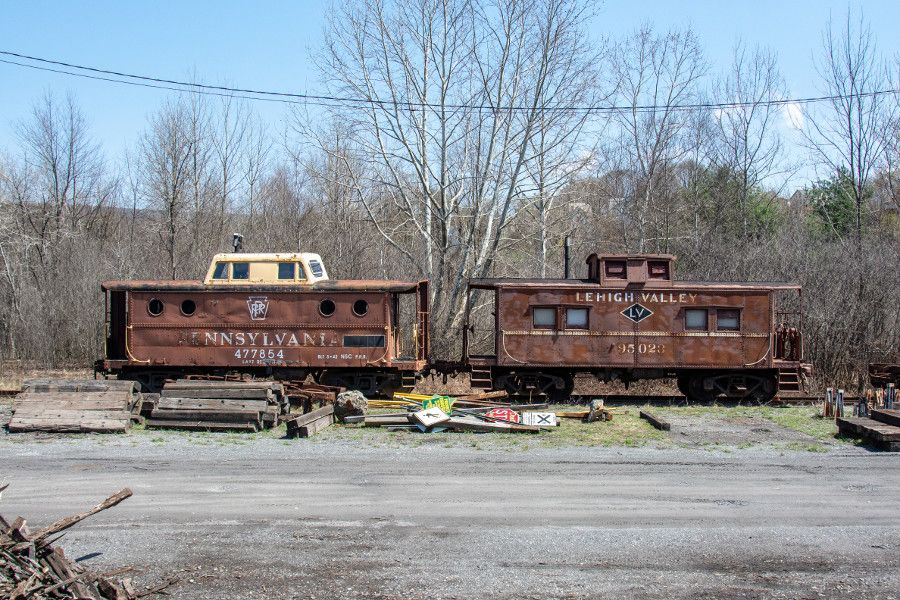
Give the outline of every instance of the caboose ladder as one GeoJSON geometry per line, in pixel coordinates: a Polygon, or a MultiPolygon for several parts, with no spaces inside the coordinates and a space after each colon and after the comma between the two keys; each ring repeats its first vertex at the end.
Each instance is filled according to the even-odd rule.
{"type": "Polygon", "coordinates": [[[798,370],[793,368],[781,368],[778,373],[778,394],[789,393],[794,393],[799,394],[802,390],[802,384],[798,370]]]}
{"type": "Polygon", "coordinates": [[[493,385],[492,379],[491,368],[490,366],[479,366],[473,365],[472,368],[470,378],[470,384],[473,389],[491,389],[493,385]]]}

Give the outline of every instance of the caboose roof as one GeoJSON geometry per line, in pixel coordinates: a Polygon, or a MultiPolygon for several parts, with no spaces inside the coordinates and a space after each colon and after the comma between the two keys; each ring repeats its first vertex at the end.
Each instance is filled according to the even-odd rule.
{"type": "Polygon", "coordinates": [[[375,292],[414,292],[420,283],[395,280],[326,280],[307,285],[269,285],[254,283],[240,284],[230,283],[226,285],[205,284],[200,280],[111,280],[103,282],[101,286],[104,291],[181,291],[204,292],[307,292],[311,291],[358,292],[362,291],[375,292]]]}
{"type": "MultiPolygon", "coordinates": [[[[582,288],[587,287],[596,288],[601,287],[596,281],[588,279],[551,279],[529,278],[477,278],[469,281],[470,287],[486,287],[490,288],[499,287],[522,288],[582,288]]],[[[787,282],[722,282],[700,281],[675,281],[665,290],[678,289],[739,290],[797,290],[801,288],[799,284],[787,282]]],[[[616,289],[635,290],[645,289],[639,285],[616,289]]],[[[651,291],[662,291],[655,288],[651,291]]]]}

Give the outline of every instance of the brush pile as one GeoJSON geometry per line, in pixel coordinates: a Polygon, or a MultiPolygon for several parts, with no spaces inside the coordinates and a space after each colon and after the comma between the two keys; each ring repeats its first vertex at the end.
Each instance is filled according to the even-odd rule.
{"type": "MultiPolygon", "coordinates": [[[[176,582],[171,580],[159,586],[136,592],[129,578],[121,579],[116,577],[132,570],[127,568],[105,573],[96,573],[68,559],[61,548],[51,545],[59,538],[58,534],[90,516],[114,506],[132,495],[131,489],[125,488],[86,512],[64,518],[36,531],[30,531],[24,519],[20,516],[10,524],[0,515],[0,598],[15,600],[36,599],[131,600],[159,592],[176,582]]],[[[0,486],[1,492],[8,486],[0,486]]]]}

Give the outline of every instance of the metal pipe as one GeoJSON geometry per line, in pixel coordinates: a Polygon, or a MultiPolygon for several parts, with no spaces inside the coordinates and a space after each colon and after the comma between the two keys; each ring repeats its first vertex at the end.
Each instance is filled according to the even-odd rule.
{"type": "Polygon", "coordinates": [[[570,237],[565,235],[564,244],[564,278],[566,279],[570,278],[570,237]]]}

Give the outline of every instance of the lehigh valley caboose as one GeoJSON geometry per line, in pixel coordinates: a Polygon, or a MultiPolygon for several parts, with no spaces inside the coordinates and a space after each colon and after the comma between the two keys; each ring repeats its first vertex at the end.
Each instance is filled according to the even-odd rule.
{"type": "Polygon", "coordinates": [[[470,312],[463,343],[465,359],[471,369],[473,385],[507,390],[517,394],[541,393],[558,400],[571,394],[576,373],[589,373],[604,381],[658,378],[676,378],[681,391],[691,399],[707,401],[717,397],[767,401],[778,391],[779,375],[798,383],[802,368],[802,343],[798,328],[777,327],[776,294],[786,291],[800,293],[799,286],[789,284],[674,282],[674,257],[670,255],[591,255],[587,260],[590,274],[586,280],[514,279],[477,279],[469,282],[469,307],[487,307],[489,318],[479,320],[470,312]]]}
{"type": "Polygon", "coordinates": [[[146,389],[157,390],[166,379],[193,374],[216,375],[237,372],[289,380],[301,380],[311,373],[319,382],[355,388],[370,394],[410,386],[426,364],[428,343],[427,308],[427,282],[329,280],[319,255],[306,253],[261,254],[216,254],[204,281],[106,281],[102,286],[106,295],[107,323],[106,357],[97,366],[102,371],[142,382],[146,389]]]}

